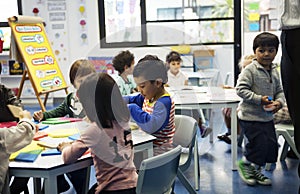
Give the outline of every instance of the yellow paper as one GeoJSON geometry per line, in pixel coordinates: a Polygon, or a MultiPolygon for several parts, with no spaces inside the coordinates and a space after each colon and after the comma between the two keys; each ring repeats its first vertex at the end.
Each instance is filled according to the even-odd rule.
{"type": "Polygon", "coordinates": [[[130,122],[129,126],[130,124],[130,129],[133,130],[135,130],[139,128],[137,124],[132,122],[130,122]]]}
{"type": "Polygon", "coordinates": [[[48,132],[48,136],[54,138],[62,138],[67,137],[73,135],[80,132],[79,131],[77,128],[68,128],[66,129],[59,129],[48,132]]]}
{"type": "Polygon", "coordinates": [[[38,145],[38,141],[32,141],[30,144],[23,148],[18,151],[11,154],[9,160],[14,160],[18,154],[24,152],[28,152],[38,150],[44,150],[44,148],[38,145]]]}

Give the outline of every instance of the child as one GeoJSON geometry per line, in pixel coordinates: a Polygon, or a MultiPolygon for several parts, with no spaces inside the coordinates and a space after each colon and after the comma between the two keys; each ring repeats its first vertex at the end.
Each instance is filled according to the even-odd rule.
{"type": "MultiPolygon", "coordinates": [[[[45,120],[49,118],[59,117],[70,116],[68,117],[83,118],[85,115],[82,106],[77,97],[76,92],[75,92],[68,94],[66,98],[64,100],[59,106],[52,110],[46,112],[38,111],[34,113],[33,118],[38,121],[40,121],[45,120]]],[[[75,61],[72,65],[70,69],[69,76],[71,84],[73,85],[76,90],[78,89],[82,81],[90,74],[96,72],[94,65],[88,60],[84,59],[80,59],[75,61]]]]}
{"type": "Polygon", "coordinates": [[[237,93],[242,99],[239,105],[238,115],[240,126],[248,140],[248,142],[245,147],[246,151],[242,159],[238,163],[238,168],[239,174],[243,181],[250,185],[255,185],[256,183],[264,185],[271,185],[272,181],[261,173],[261,167],[267,163],[273,163],[277,161],[278,151],[278,146],[273,119],[273,113],[277,112],[284,104],[284,96],[279,75],[275,64],[272,63],[277,53],[278,49],[279,41],[276,35],[267,32],[263,32],[255,37],[253,44],[253,49],[256,59],[243,70],[239,76],[236,88],[237,93]]]}
{"type": "Polygon", "coordinates": [[[117,55],[114,57],[112,62],[115,69],[118,71],[119,75],[120,76],[116,77],[116,82],[119,87],[120,91],[122,95],[128,95],[134,92],[136,92],[136,85],[132,77],[132,74],[134,66],[134,55],[127,50],[121,52],[117,55]]]}
{"type": "MultiPolygon", "coordinates": [[[[227,129],[227,131],[225,134],[221,134],[217,136],[218,139],[227,143],[227,144],[231,144],[231,110],[232,112],[231,108],[224,108],[222,111],[222,112],[227,129]]],[[[239,68],[240,72],[248,65],[250,64],[255,57],[255,55],[251,54],[250,55],[246,55],[243,57],[241,59],[238,65],[239,65],[239,68]]],[[[237,125],[237,131],[239,135],[240,133],[240,127],[238,123],[237,125]]],[[[222,86],[226,89],[230,89],[234,88],[226,85],[224,86],[222,86]]]]}
{"type": "Polygon", "coordinates": [[[179,53],[175,51],[171,51],[166,57],[166,63],[168,68],[169,66],[168,75],[168,81],[167,85],[171,87],[176,87],[186,85],[188,85],[188,77],[180,70],[182,61],[181,57],[179,53]]]}
{"type": "Polygon", "coordinates": [[[154,151],[156,156],[160,149],[167,149],[172,143],[175,130],[174,115],[175,117],[175,106],[173,101],[169,93],[165,90],[164,85],[167,81],[167,72],[166,68],[164,64],[161,60],[153,60],[141,59],[135,67],[133,71],[133,76],[136,83],[138,87],[140,93],[136,95],[124,96],[125,101],[128,105],[131,115],[131,116],[140,128],[146,132],[153,135],[157,138],[154,142],[155,149],[154,151]]]}
{"type": "MultiPolygon", "coordinates": [[[[14,117],[10,111],[7,106],[9,104],[17,106],[22,107],[22,105],[21,100],[17,99],[17,98],[12,90],[8,88],[4,85],[1,82],[0,85],[0,111],[1,113],[0,122],[4,122],[15,121],[18,119],[14,117]]],[[[2,65],[0,61],[0,75],[2,70],[2,65]]]]}
{"type": "MultiPolygon", "coordinates": [[[[169,69],[167,73],[168,73],[168,82],[166,86],[177,88],[175,87],[180,87],[188,85],[188,77],[180,70],[182,61],[181,57],[179,53],[175,51],[171,51],[166,57],[166,64],[169,69]]],[[[206,137],[211,133],[212,129],[208,127],[206,127],[202,122],[202,118],[201,120],[199,110],[195,109],[189,110],[182,109],[179,113],[176,112],[176,114],[182,114],[188,115],[192,114],[194,119],[198,120],[198,123],[201,135],[202,138],[206,137]]]]}
{"type": "MultiPolygon", "coordinates": [[[[81,118],[85,117],[85,114],[77,96],[76,92],[74,92],[69,94],[59,106],[52,110],[45,112],[39,111],[34,113],[33,118],[38,121],[45,120],[49,118],[69,116],[70,117],[81,118]]],[[[75,61],[72,65],[70,69],[69,75],[70,81],[76,90],[80,87],[81,82],[89,75],[96,72],[94,65],[88,60],[84,59],[80,59],[75,61]]],[[[80,185],[85,178],[86,169],[82,169],[80,170],[71,172],[67,174],[75,189],[77,193],[81,193],[82,189],[81,185],[80,185]]],[[[69,188],[69,184],[65,180],[64,175],[59,175],[58,180],[59,192],[65,191],[69,188]]]]}
{"type": "Polygon", "coordinates": [[[4,194],[5,193],[9,193],[9,178],[7,173],[9,166],[9,158],[11,153],[15,152],[31,143],[32,140],[35,133],[37,129],[36,125],[29,120],[31,120],[31,116],[29,112],[27,111],[24,111],[20,112],[20,120],[17,125],[18,126],[7,128],[0,128],[0,159],[1,157],[0,164],[0,193],[4,194]]]}
{"type": "Polygon", "coordinates": [[[129,125],[130,115],[127,107],[123,100],[115,81],[107,74],[102,73],[98,74],[93,74],[84,81],[78,91],[79,99],[83,106],[88,118],[92,123],[89,128],[83,131],[81,135],[81,139],[70,143],[63,143],[59,144],[58,149],[62,151],[62,155],[64,163],[70,163],[75,162],[79,158],[90,148],[93,159],[96,172],[97,183],[90,189],[89,193],[109,193],[113,194],[119,193],[134,194],[137,181],[136,169],[133,162],[133,156],[134,156],[131,132],[129,125]]]}

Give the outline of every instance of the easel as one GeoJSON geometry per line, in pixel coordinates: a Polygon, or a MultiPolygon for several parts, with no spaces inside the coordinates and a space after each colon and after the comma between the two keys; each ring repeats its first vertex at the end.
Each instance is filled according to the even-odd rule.
{"type": "Polygon", "coordinates": [[[61,90],[65,90],[66,94],[68,94],[67,88],[68,88],[56,60],[55,59],[51,48],[47,38],[45,32],[44,26],[42,22],[42,18],[37,17],[23,16],[15,16],[7,19],[12,31],[12,39],[11,44],[10,55],[17,57],[19,62],[23,61],[27,68],[23,73],[18,92],[17,97],[20,98],[24,86],[24,82],[28,80],[30,81],[41,108],[43,112],[47,111],[45,107],[50,93],[61,90]],[[44,96],[44,102],[42,101],[41,96],[44,96]]]}
{"type": "MultiPolygon", "coordinates": [[[[37,93],[37,89],[36,89],[34,84],[32,84],[37,98],[43,112],[47,111],[46,110],[46,104],[48,99],[49,93],[57,91],[64,89],[66,93],[67,94],[68,94],[67,87],[61,88],[51,89],[43,92],[37,93]],[[42,101],[41,96],[44,95],[44,102],[42,101]]],[[[32,82],[30,78],[30,74],[29,76],[26,75],[30,73],[26,70],[24,70],[20,84],[19,89],[17,96],[18,99],[20,99],[22,91],[23,90],[24,84],[26,80],[30,80],[32,82]]]]}

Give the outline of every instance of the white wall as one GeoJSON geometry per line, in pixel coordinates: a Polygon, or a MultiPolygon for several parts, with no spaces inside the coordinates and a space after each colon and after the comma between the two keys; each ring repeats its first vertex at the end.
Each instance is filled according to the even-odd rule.
{"type": "MultiPolygon", "coordinates": [[[[65,11],[67,14],[66,21],[58,22],[49,21],[49,13],[47,9],[48,0],[42,0],[38,1],[34,0],[23,0],[23,15],[33,15],[32,11],[34,7],[38,7],[40,10],[39,16],[45,19],[48,38],[53,42],[53,50],[61,51],[56,56],[66,80],[69,84],[69,78],[68,76],[69,68],[73,61],[79,58],[86,58],[89,56],[113,56],[122,50],[127,49],[134,53],[136,61],[137,61],[146,54],[152,54],[157,55],[160,59],[165,60],[165,56],[171,49],[167,47],[126,48],[108,49],[100,49],[99,40],[98,4],[97,6],[98,1],[92,0],[78,1],[80,0],[65,0],[67,6],[65,11]],[[86,29],[88,39],[84,43],[80,37],[82,32],[81,26],[79,24],[80,19],[82,18],[78,8],[83,1],[86,8],[86,15],[85,15],[87,22],[86,29]],[[52,24],[56,24],[61,23],[65,24],[65,29],[59,30],[52,29],[52,24]],[[59,39],[54,35],[60,34],[59,39]],[[60,48],[62,43],[65,48],[60,48]]],[[[221,73],[220,72],[221,82],[225,79],[227,72],[233,72],[233,46],[213,46],[209,48],[215,49],[215,57],[214,62],[215,67],[219,68],[221,73]]],[[[64,97],[66,93],[62,92],[55,92],[54,97],[64,97]]],[[[192,47],[193,50],[203,48],[199,46],[192,47]]],[[[229,83],[233,84],[233,77],[232,75],[229,83]]],[[[71,86],[70,90],[74,90],[71,86]]]]}

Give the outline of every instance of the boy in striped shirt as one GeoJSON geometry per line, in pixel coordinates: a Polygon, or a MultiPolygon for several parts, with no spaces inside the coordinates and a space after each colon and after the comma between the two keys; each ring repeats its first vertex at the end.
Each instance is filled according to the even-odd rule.
{"type": "Polygon", "coordinates": [[[167,81],[167,71],[163,61],[158,59],[154,60],[140,60],[138,64],[134,68],[133,72],[133,76],[138,88],[139,92],[137,95],[124,96],[123,98],[128,105],[131,115],[133,119],[142,130],[150,134],[151,134],[157,138],[154,142],[154,153],[155,155],[162,151],[172,147],[173,138],[175,130],[175,124],[174,120],[175,114],[175,106],[173,101],[169,93],[165,90],[164,85],[167,81]]]}

